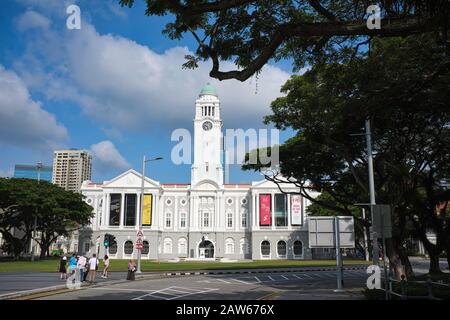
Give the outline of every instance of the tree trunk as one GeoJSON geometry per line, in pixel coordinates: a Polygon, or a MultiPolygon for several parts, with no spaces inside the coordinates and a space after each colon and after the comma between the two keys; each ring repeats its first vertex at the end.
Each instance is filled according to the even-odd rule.
{"type": "Polygon", "coordinates": [[[386,245],[387,257],[389,258],[389,262],[394,274],[393,275],[394,279],[401,280],[402,275],[406,275],[405,269],[402,263],[402,261],[398,248],[397,244],[395,240],[391,238],[387,238],[389,239],[386,239],[386,245]]]}
{"type": "Polygon", "coordinates": [[[408,256],[406,251],[402,246],[399,252],[399,254],[402,264],[404,268],[405,274],[408,279],[414,277],[414,272],[408,256]]]}
{"type": "Polygon", "coordinates": [[[442,250],[441,250],[427,239],[422,239],[422,242],[426,250],[430,257],[430,262],[429,273],[442,273],[442,272],[439,265],[439,257],[442,250]]]}

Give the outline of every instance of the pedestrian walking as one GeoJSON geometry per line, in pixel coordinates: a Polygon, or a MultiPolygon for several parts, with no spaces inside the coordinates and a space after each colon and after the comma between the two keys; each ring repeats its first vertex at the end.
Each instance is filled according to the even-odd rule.
{"type": "Polygon", "coordinates": [[[87,258],[86,257],[86,261],[83,277],[83,282],[85,282],[89,273],[90,269],[89,259],[87,258]]]}
{"type": "Polygon", "coordinates": [[[67,262],[67,257],[64,255],[60,260],[59,268],[60,278],[61,280],[65,279],[63,280],[67,279],[67,268],[66,270],[67,262]]]}
{"type": "Polygon", "coordinates": [[[136,263],[135,263],[133,259],[130,259],[128,263],[128,267],[127,280],[135,280],[136,263]]]}
{"type": "Polygon", "coordinates": [[[69,261],[69,270],[68,270],[70,275],[71,275],[76,271],[77,265],[77,258],[75,254],[73,254],[69,261]]]}
{"type": "Polygon", "coordinates": [[[109,264],[110,263],[108,255],[105,255],[103,261],[104,267],[102,277],[103,278],[107,279],[108,278],[108,274],[109,264]]]}
{"type": "Polygon", "coordinates": [[[89,267],[89,271],[87,280],[92,284],[93,283],[95,283],[97,266],[98,266],[98,260],[95,253],[89,260],[88,263],[89,267]]]}
{"type": "Polygon", "coordinates": [[[78,256],[77,263],[77,268],[79,272],[80,276],[80,281],[83,282],[84,280],[84,276],[86,265],[87,259],[82,255],[80,256],[78,256]]]}

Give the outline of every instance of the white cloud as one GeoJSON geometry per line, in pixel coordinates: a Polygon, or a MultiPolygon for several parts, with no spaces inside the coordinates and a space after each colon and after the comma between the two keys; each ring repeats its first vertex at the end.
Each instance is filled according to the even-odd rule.
{"type": "Polygon", "coordinates": [[[119,152],[111,141],[105,140],[91,146],[91,151],[93,156],[93,160],[94,166],[102,172],[106,172],[110,170],[120,169],[121,170],[129,169],[131,166],[119,152]]]}
{"type": "Polygon", "coordinates": [[[42,28],[46,29],[49,28],[51,23],[49,19],[37,12],[30,10],[28,10],[17,18],[16,22],[18,30],[20,31],[24,31],[30,29],[38,28],[42,28]]]}
{"type": "MultiPolygon", "coordinates": [[[[182,70],[181,65],[185,62],[184,55],[192,53],[185,47],[174,47],[162,53],[155,52],[147,47],[126,38],[109,34],[101,36],[90,23],[83,22],[82,30],[59,32],[59,37],[50,43],[54,36],[42,36],[46,41],[45,45],[50,55],[54,52],[60,52],[63,56],[58,64],[44,65],[35,64],[36,60],[32,56],[26,58],[32,63],[15,63],[29,83],[38,86],[51,99],[67,99],[76,101],[80,106],[84,114],[95,120],[103,127],[113,127],[118,130],[147,128],[155,125],[173,129],[181,126],[190,128],[194,112],[194,104],[202,87],[209,81],[216,86],[222,103],[222,115],[226,127],[234,128],[243,127],[262,127],[262,116],[270,113],[270,102],[280,95],[280,86],[289,78],[289,74],[277,67],[268,65],[264,67],[258,79],[254,78],[243,83],[235,80],[219,81],[209,78],[210,63],[203,63],[197,70],[182,70]]],[[[233,63],[223,62],[223,69],[235,68],[233,63]]],[[[41,49],[43,45],[33,44],[41,49]]],[[[31,47],[27,52],[33,52],[31,47]]]]}
{"type": "Polygon", "coordinates": [[[68,137],[67,131],[65,127],[57,122],[54,116],[43,109],[40,103],[31,99],[29,92],[25,84],[22,80],[15,72],[7,70],[0,64],[0,142],[7,145],[30,148],[36,150],[51,150],[55,148],[63,146],[68,137]]]}

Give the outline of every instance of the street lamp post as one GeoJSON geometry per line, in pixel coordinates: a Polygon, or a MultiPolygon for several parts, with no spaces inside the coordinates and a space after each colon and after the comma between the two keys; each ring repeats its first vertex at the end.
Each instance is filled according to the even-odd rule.
{"type": "MultiPolygon", "coordinates": [[[[34,239],[36,236],[37,220],[37,216],[35,216],[34,222],[33,235],[31,238],[31,261],[34,261],[35,251],[35,246],[34,239]]],[[[36,166],[38,174],[37,177],[38,185],[40,182],[40,175],[43,164],[40,162],[38,162],[36,166]]]]}
{"type": "MultiPolygon", "coordinates": [[[[161,157],[157,157],[150,159],[146,159],[146,157],[144,154],[143,159],[142,166],[141,187],[140,211],[140,214],[138,218],[139,224],[138,222],[139,228],[140,231],[142,228],[142,220],[143,212],[144,204],[143,206],[144,199],[144,195],[145,191],[144,187],[145,179],[145,167],[146,163],[152,161],[160,160],[164,159],[161,157]]],[[[136,273],[141,273],[141,249],[136,249],[138,250],[137,259],[138,260],[136,273]]]]}

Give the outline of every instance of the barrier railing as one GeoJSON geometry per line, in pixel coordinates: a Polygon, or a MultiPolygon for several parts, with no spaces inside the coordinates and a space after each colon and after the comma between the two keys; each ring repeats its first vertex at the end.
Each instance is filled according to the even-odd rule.
{"type": "MultiPolygon", "coordinates": [[[[398,297],[403,300],[418,299],[423,300],[427,299],[428,300],[443,300],[433,295],[433,286],[448,288],[450,293],[450,284],[432,281],[431,277],[429,275],[426,281],[410,281],[406,280],[405,276],[403,274],[401,280],[397,280],[390,277],[388,283],[389,283],[388,294],[390,296],[394,296],[398,297]],[[426,289],[427,295],[408,295],[408,286],[413,285],[417,285],[421,286],[422,284],[426,289]],[[400,286],[400,293],[394,291],[393,286],[394,283],[398,283],[400,286]]],[[[384,292],[387,288],[381,288],[384,292]]]]}

